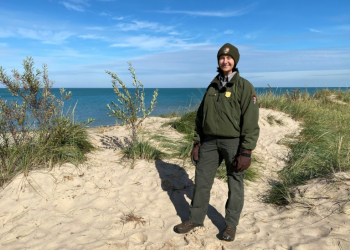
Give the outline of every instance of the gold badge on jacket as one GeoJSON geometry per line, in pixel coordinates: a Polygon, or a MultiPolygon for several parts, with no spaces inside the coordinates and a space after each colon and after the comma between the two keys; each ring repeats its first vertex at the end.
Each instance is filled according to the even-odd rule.
{"type": "Polygon", "coordinates": [[[231,96],[231,92],[225,92],[225,97],[229,98],[231,96]]]}

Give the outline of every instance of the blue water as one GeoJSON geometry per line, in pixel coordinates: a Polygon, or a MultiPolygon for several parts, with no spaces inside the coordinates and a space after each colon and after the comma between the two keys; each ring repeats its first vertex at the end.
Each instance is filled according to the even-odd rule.
{"type": "MultiPolygon", "coordinates": [[[[110,112],[106,107],[106,105],[111,103],[111,101],[117,102],[116,96],[112,89],[103,88],[74,88],[66,90],[72,92],[72,99],[65,102],[65,111],[70,107],[71,109],[76,105],[74,116],[76,121],[83,121],[89,118],[93,118],[96,120],[89,126],[103,126],[115,124],[115,119],[106,115],[110,112]]],[[[206,89],[188,88],[160,88],[157,100],[157,105],[152,114],[153,115],[166,114],[175,111],[182,113],[197,108],[204,94],[206,89]]],[[[145,99],[146,105],[146,109],[150,104],[154,89],[149,88],[145,90],[146,95],[145,99]]],[[[2,87],[0,90],[0,97],[3,99],[10,100],[15,98],[2,87]]],[[[290,92],[296,88],[271,88],[277,94],[284,94],[287,90],[290,92]]],[[[326,88],[317,88],[299,89],[302,91],[306,91],[311,95],[316,91],[326,88]]],[[[268,88],[256,88],[257,95],[265,93],[270,90],[268,88]]],[[[53,94],[60,97],[59,89],[53,89],[53,94]]],[[[334,89],[346,91],[349,89],[347,88],[327,88],[331,90],[334,89]]],[[[130,89],[131,94],[134,89],[130,89]]]]}

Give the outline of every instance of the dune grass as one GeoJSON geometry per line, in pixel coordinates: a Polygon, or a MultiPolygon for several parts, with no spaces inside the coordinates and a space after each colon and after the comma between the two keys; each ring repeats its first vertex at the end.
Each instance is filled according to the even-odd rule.
{"type": "Polygon", "coordinates": [[[41,168],[52,168],[54,164],[61,164],[67,162],[73,163],[76,166],[86,160],[86,153],[94,150],[94,146],[89,142],[87,132],[85,129],[84,123],[76,123],[69,117],[62,116],[57,122],[53,128],[49,130],[32,130],[31,135],[16,143],[10,142],[6,143],[7,138],[2,137],[2,143],[0,143],[0,151],[1,155],[0,160],[0,186],[6,183],[19,173],[23,173],[26,177],[31,170],[41,168]]]}
{"type": "Polygon", "coordinates": [[[189,112],[179,116],[178,119],[163,124],[163,126],[170,126],[179,132],[183,134],[185,134],[184,138],[181,144],[177,147],[177,151],[174,155],[181,158],[186,158],[190,157],[190,155],[193,145],[193,140],[192,140],[194,129],[194,124],[196,116],[196,111],[191,111],[189,112]]]}
{"type": "Polygon", "coordinates": [[[310,179],[320,177],[325,177],[339,171],[346,171],[350,170],[350,132],[349,128],[350,122],[350,91],[324,90],[319,90],[312,97],[305,92],[296,91],[277,96],[271,93],[268,93],[259,97],[260,107],[278,110],[290,114],[292,118],[301,121],[303,129],[296,141],[288,143],[288,140],[284,142],[291,150],[289,161],[287,166],[279,172],[281,182],[273,184],[271,192],[265,197],[265,201],[281,205],[286,204],[293,198],[293,187],[304,183],[310,179]],[[335,102],[335,100],[339,100],[346,103],[335,102]]]}
{"type": "MultiPolygon", "coordinates": [[[[252,166],[248,168],[245,172],[244,180],[245,182],[250,181],[255,181],[259,176],[258,171],[254,166],[255,163],[259,161],[257,159],[253,154],[252,157],[252,166]]],[[[227,182],[227,173],[226,169],[225,160],[223,160],[216,172],[216,176],[215,177],[222,180],[222,181],[227,182]]]]}
{"type": "Polygon", "coordinates": [[[166,155],[166,154],[160,151],[154,147],[148,142],[150,141],[144,141],[140,140],[142,141],[137,141],[129,147],[125,148],[122,152],[126,158],[134,160],[139,159],[154,160],[161,159],[167,156],[166,155]]]}

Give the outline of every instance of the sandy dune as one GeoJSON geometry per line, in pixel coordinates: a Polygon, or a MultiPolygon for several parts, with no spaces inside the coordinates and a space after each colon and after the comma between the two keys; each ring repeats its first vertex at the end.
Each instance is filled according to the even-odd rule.
{"type": "MultiPolygon", "coordinates": [[[[203,227],[197,228],[192,232],[184,235],[179,235],[173,232],[173,226],[186,219],[193,189],[194,169],[189,162],[176,159],[161,160],[148,162],[143,160],[138,160],[133,170],[129,168],[130,163],[124,160],[118,150],[125,142],[127,133],[123,127],[107,128],[104,133],[98,133],[96,129],[91,131],[91,139],[100,149],[89,155],[89,161],[78,169],[68,164],[55,168],[51,173],[43,170],[30,172],[28,179],[20,175],[0,192],[0,249],[148,249],[288,249],[328,249],[350,249],[350,174],[339,173],[329,180],[313,180],[298,189],[296,202],[284,208],[277,208],[261,201],[261,197],[269,188],[269,183],[277,179],[277,171],[284,167],[289,150],[278,142],[288,134],[298,133],[299,124],[283,113],[261,109],[260,125],[261,133],[255,153],[261,161],[254,167],[259,169],[260,177],[259,181],[246,183],[245,203],[235,241],[230,243],[220,241],[218,237],[224,228],[224,207],[228,191],[227,184],[216,178],[211,193],[210,207],[203,227]],[[275,121],[281,120],[284,124],[278,125],[275,121]]],[[[160,134],[174,140],[182,139],[182,135],[168,127],[160,127],[165,118],[150,117],[146,120],[143,129],[148,133],[160,134]]]]}

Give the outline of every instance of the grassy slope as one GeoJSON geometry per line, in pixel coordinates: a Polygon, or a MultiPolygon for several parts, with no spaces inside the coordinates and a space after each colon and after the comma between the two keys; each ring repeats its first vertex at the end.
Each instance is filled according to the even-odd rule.
{"type": "Polygon", "coordinates": [[[279,110],[289,114],[295,119],[302,121],[303,129],[296,143],[294,142],[286,143],[291,149],[290,159],[287,166],[278,173],[282,181],[273,187],[270,194],[266,197],[266,201],[278,204],[286,204],[293,195],[291,187],[301,184],[310,179],[320,177],[324,177],[338,171],[345,171],[350,169],[350,132],[349,128],[350,122],[350,92],[322,90],[317,92],[313,96],[297,91],[281,96],[277,96],[269,93],[259,97],[260,106],[267,108],[279,110]],[[330,99],[330,95],[345,103],[342,104],[330,99]]]}

